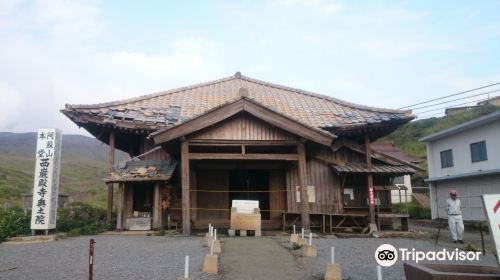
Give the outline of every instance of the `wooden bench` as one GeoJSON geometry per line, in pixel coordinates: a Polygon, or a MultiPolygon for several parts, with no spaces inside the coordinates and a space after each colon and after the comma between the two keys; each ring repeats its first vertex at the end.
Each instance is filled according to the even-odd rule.
{"type": "Polygon", "coordinates": [[[378,218],[399,218],[401,221],[401,231],[408,231],[409,229],[409,214],[388,213],[387,213],[381,213],[377,214],[378,218]]]}

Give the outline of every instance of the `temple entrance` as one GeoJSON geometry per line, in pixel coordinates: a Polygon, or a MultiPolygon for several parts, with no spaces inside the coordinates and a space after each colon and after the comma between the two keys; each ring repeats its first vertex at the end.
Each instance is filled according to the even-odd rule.
{"type": "Polygon", "coordinates": [[[229,201],[236,200],[258,200],[261,213],[262,220],[270,220],[270,208],[269,189],[270,191],[269,182],[269,171],[263,170],[231,170],[229,173],[229,201]]]}
{"type": "Polygon", "coordinates": [[[154,184],[143,183],[141,184],[135,184],[133,187],[133,205],[132,210],[141,217],[153,217],[154,189],[154,184]]]}

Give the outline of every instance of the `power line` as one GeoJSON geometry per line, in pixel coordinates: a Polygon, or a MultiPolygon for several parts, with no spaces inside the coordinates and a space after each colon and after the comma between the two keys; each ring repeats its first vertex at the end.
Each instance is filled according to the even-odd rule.
{"type": "Polygon", "coordinates": [[[500,85],[500,82],[496,83],[495,83],[484,86],[461,92],[460,92],[442,97],[426,101],[414,104],[399,108],[399,109],[403,109],[412,107],[423,104],[429,103],[434,101],[441,100],[446,98],[455,96],[467,93],[478,90],[494,86],[499,85],[500,85]]]}
{"type": "Polygon", "coordinates": [[[488,100],[491,98],[485,98],[487,99],[474,100],[463,103],[452,105],[454,106],[448,106],[442,107],[435,109],[430,110],[418,113],[416,114],[423,114],[428,112],[432,112],[448,108],[453,108],[461,105],[465,105],[474,102],[479,102],[488,100]]]}
{"type": "Polygon", "coordinates": [[[426,108],[432,107],[452,102],[470,98],[479,96],[492,93],[499,92],[500,92],[500,89],[496,89],[498,90],[494,90],[482,93],[459,98],[451,100],[433,104],[420,107],[412,109],[413,111],[426,108]]]}

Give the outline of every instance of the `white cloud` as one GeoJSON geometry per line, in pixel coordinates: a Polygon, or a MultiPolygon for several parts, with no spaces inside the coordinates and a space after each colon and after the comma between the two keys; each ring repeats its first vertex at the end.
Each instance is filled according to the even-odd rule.
{"type": "Polygon", "coordinates": [[[4,127],[8,129],[14,127],[18,118],[18,109],[22,102],[21,98],[16,90],[8,84],[0,80],[0,100],[2,100],[2,110],[0,116],[0,127],[4,127]]]}
{"type": "Polygon", "coordinates": [[[0,112],[0,131],[33,131],[39,127],[57,127],[68,133],[84,133],[58,111],[63,108],[65,103],[76,104],[98,103],[135,96],[220,76],[222,70],[217,44],[212,40],[195,37],[181,37],[152,54],[143,52],[117,48],[104,51],[100,47],[100,39],[104,36],[106,27],[100,16],[99,4],[94,1],[82,1],[40,0],[29,9],[22,9],[21,17],[15,2],[9,5],[10,13],[0,15],[0,22],[10,22],[10,25],[0,25],[0,33],[2,44],[0,44],[0,78],[0,95],[2,102],[9,109],[0,112]]]}

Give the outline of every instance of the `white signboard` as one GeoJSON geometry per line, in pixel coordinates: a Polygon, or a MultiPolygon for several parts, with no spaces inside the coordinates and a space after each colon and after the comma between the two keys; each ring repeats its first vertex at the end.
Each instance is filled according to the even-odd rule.
{"type": "Polygon", "coordinates": [[[32,207],[31,230],[43,230],[52,229],[56,227],[57,202],[58,198],[59,172],[61,153],[62,134],[60,130],[56,129],[39,129],[37,136],[36,161],[34,180],[33,202],[32,207]]]}
{"type": "MultiPolygon", "coordinates": [[[[484,208],[489,222],[490,230],[492,234],[495,244],[497,256],[500,256],[500,194],[485,194],[481,196],[483,197],[484,208]]],[[[499,265],[500,267],[500,260],[499,265]]]]}
{"type": "Polygon", "coordinates": [[[236,208],[237,213],[253,214],[255,208],[259,208],[259,201],[249,200],[233,200],[232,203],[232,207],[235,208],[236,208]]]}

